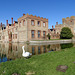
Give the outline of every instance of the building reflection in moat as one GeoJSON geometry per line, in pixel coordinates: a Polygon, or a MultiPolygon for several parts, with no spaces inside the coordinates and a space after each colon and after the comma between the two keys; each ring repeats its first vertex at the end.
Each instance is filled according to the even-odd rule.
{"type": "Polygon", "coordinates": [[[3,62],[11,60],[15,60],[17,58],[21,58],[22,56],[22,46],[25,46],[25,50],[31,53],[33,54],[31,55],[36,55],[48,52],[53,51],[58,51],[62,49],[67,48],[74,46],[75,48],[75,43],[71,44],[73,43],[67,44],[57,44],[43,45],[29,45],[22,43],[1,43],[0,46],[0,62],[3,62]]]}

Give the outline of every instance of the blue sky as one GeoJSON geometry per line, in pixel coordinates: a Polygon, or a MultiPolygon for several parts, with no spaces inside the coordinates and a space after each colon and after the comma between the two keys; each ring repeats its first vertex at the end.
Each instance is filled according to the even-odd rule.
{"type": "Polygon", "coordinates": [[[27,14],[27,13],[38,16],[46,18],[48,18],[49,24],[48,23],[49,27],[50,28],[51,28],[53,24],[54,27],[57,21],[59,24],[62,24],[62,18],[70,17],[71,16],[75,16],[75,1],[73,0],[0,0],[0,24],[1,22],[5,24],[6,24],[6,20],[8,19],[10,24],[11,22],[11,17],[15,18],[13,19],[16,20],[23,15],[23,13],[27,14]]]}

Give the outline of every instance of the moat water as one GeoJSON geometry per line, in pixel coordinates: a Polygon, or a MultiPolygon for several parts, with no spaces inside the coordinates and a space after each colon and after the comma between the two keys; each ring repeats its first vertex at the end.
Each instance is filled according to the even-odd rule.
{"type": "Polygon", "coordinates": [[[71,43],[59,44],[61,43],[57,44],[56,44],[42,45],[38,44],[40,45],[28,45],[24,43],[0,43],[0,63],[3,62],[14,60],[17,58],[22,58],[22,54],[23,50],[22,52],[22,46],[25,46],[25,50],[31,53],[33,54],[31,55],[39,55],[40,54],[49,52],[54,51],[58,51],[62,49],[73,47],[75,47],[75,43],[71,43]]]}

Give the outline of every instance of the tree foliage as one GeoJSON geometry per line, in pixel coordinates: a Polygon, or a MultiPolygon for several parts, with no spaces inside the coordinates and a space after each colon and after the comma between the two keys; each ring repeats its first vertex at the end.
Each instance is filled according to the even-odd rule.
{"type": "Polygon", "coordinates": [[[70,29],[71,28],[65,27],[63,27],[60,34],[60,38],[63,39],[72,39],[73,35],[70,29]]]}

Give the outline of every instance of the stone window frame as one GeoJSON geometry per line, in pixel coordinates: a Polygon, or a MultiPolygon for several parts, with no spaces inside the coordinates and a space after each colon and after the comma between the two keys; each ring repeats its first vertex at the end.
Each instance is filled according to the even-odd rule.
{"type": "Polygon", "coordinates": [[[31,34],[31,38],[36,38],[35,37],[35,33],[35,30],[32,30],[31,29],[31,34]],[[32,34],[34,36],[34,37],[32,37],[32,34]],[[34,34],[32,32],[33,31],[34,31],[34,34]]]}
{"type": "Polygon", "coordinates": [[[14,33],[13,35],[13,40],[14,38],[14,33]]]}
{"type": "Polygon", "coordinates": [[[17,45],[16,47],[16,52],[17,50],[17,45]]]}
{"type": "Polygon", "coordinates": [[[43,27],[44,27],[47,27],[46,26],[46,22],[45,22],[43,22],[43,27]],[[45,26],[44,25],[44,23],[45,23],[45,26]]]}
{"type": "Polygon", "coordinates": [[[43,37],[45,37],[46,37],[46,32],[47,31],[43,31],[43,37]],[[45,32],[45,36],[44,36],[44,32],[45,32]]]}
{"type": "Polygon", "coordinates": [[[41,21],[38,20],[37,23],[38,24],[36,25],[41,26],[41,21]],[[39,21],[40,23],[39,25],[38,23],[39,21]]]}
{"type": "Polygon", "coordinates": [[[11,39],[11,35],[9,33],[9,39],[11,39]]]}
{"type": "Polygon", "coordinates": [[[24,19],[23,22],[23,26],[27,25],[25,24],[26,22],[24,19]],[[24,24],[24,22],[25,22],[25,23],[24,24]]]}
{"type": "MultiPolygon", "coordinates": [[[[39,33],[40,31],[40,37],[37,38],[41,38],[41,30],[38,30],[39,33]]],[[[39,35],[39,34],[38,33],[38,35],[39,35]]]]}
{"type": "Polygon", "coordinates": [[[35,26],[35,20],[31,20],[31,25],[33,26],[35,26]],[[32,21],[34,21],[34,24],[32,25],[32,21]]]}
{"type": "Polygon", "coordinates": [[[32,54],[35,55],[35,46],[32,46],[32,54]],[[33,49],[34,48],[34,50],[33,49]],[[33,52],[34,51],[34,52],[33,52]]]}
{"type": "Polygon", "coordinates": [[[17,34],[15,34],[15,39],[17,39],[17,34]]]}

